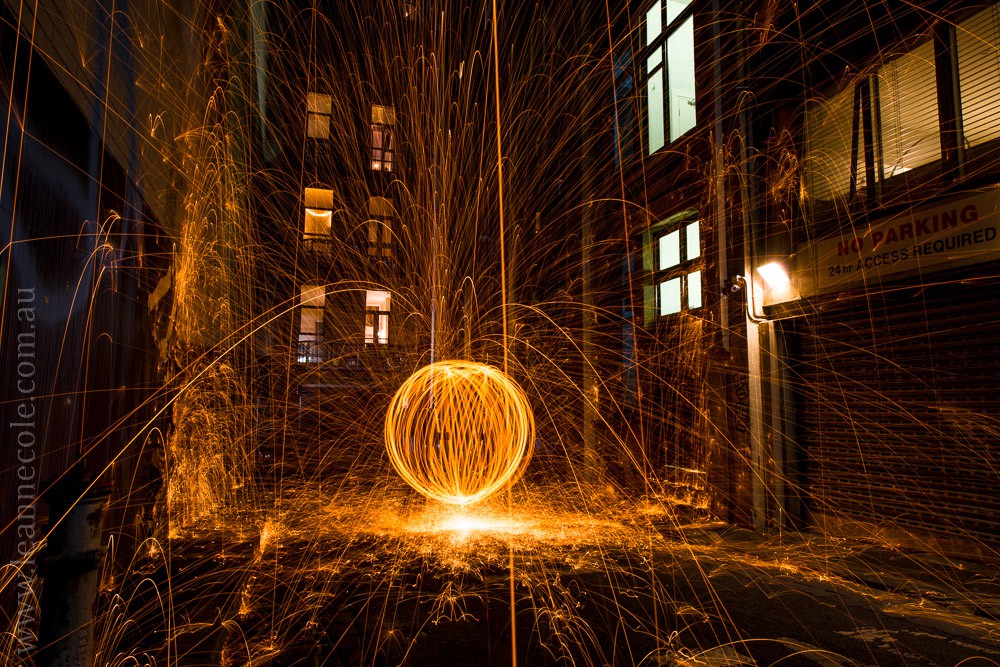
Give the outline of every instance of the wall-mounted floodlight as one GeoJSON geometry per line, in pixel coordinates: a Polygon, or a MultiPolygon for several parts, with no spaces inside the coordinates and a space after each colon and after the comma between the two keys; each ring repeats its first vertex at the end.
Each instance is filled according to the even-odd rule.
{"type": "Polygon", "coordinates": [[[778,262],[772,262],[759,267],[757,271],[765,281],[769,289],[777,291],[786,289],[790,284],[790,277],[782,264],[778,262]]]}

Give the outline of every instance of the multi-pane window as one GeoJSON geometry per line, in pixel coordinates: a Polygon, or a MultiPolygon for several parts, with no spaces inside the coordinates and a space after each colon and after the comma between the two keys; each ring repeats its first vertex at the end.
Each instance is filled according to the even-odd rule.
{"type": "Polygon", "coordinates": [[[331,241],[331,229],[333,202],[333,192],[329,189],[307,187],[304,191],[304,221],[303,240],[308,248],[318,250],[329,248],[331,241]]]}
{"type": "Polygon", "coordinates": [[[644,265],[652,279],[646,286],[646,298],[647,324],[658,316],[665,316],[702,307],[702,271],[700,231],[700,223],[691,210],[668,219],[655,226],[656,231],[649,235],[650,242],[644,245],[644,265]]]}
{"type": "Polygon", "coordinates": [[[332,106],[332,96],[327,94],[321,94],[313,92],[308,92],[306,98],[306,131],[308,137],[318,139],[330,139],[332,106]]]}
{"type": "Polygon", "coordinates": [[[806,201],[813,220],[820,220],[855,204],[879,205],[908,200],[913,193],[936,183],[953,182],[990,151],[1000,150],[1000,116],[995,111],[1000,92],[1000,59],[997,45],[1000,41],[1000,4],[995,4],[952,26],[940,25],[934,35],[903,54],[891,58],[829,96],[810,101],[804,113],[804,153],[802,162],[806,201]]]}
{"type": "Polygon", "coordinates": [[[389,291],[377,290],[370,290],[366,292],[365,317],[365,344],[389,344],[389,314],[391,297],[389,291]]]}
{"type": "Polygon", "coordinates": [[[646,43],[648,51],[646,64],[647,120],[647,136],[648,152],[652,154],[669,142],[674,141],[696,125],[694,42],[694,17],[688,9],[691,0],[656,0],[646,13],[646,43]]]}
{"type": "Polygon", "coordinates": [[[850,201],[861,194],[873,202],[888,188],[932,177],[938,173],[941,150],[936,79],[934,44],[928,40],[908,53],[892,59],[829,98],[809,104],[805,118],[806,152],[804,163],[808,194],[818,209],[813,213],[822,214],[825,202],[850,201]],[[919,171],[904,178],[898,178],[915,170],[919,171]]]}
{"type": "Polygon", "coordinates": [[[393,236],[392,227],[392,204],[388,199],[381,197],[373,197],[369,200],[368,209],[367,235],[368,239],[368,254],[374,257],[391,258],[393,254],[392,247],[393,236]]]}
{"type": "Polygon", "coordinates": [[[325,308],[325,291],[322,286],[312,285],[302,285],[300,296],[300,310],[297,359],[299,363],[317,363],[323,361],[323,320],[325,308]]]}
{"type": "Polygon", "coordinates": [[[392,171],[394,163],[393,133],[395,124],[395,115],[394,108],[388,106],[372,105],[371,134],[371,169],[378,171],[392,171]]]}

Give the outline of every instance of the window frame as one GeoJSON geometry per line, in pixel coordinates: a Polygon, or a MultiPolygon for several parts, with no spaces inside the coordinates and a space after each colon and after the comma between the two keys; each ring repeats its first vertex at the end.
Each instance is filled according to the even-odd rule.
{"type": "Polygon", "coordinates": [[[334,196],[332,188],[316,187],[310,186],[304,188],[302,202],[303,217],[302,242],[307,249],[319,251],[329,250],[332,246],[332,225],[334,202],[334,196]],[[317,226],[324,230],[320,232],[310,232],[310,222],[317,219],[322,219],[323,223],[317,226]],[[314,199],[321,197],[325,200],[318,202],[314,199]],[[314,205],[309,205],[312,196],[314,205]]]}
{"type": "Polygon", "coordinates": [[[391,106],[372,104],[371,110],[372,114],[370,140],[370,163],[372,171],[393,172],[395,165],[394,133],[395,127],[395,108],[391,106]]]}
{"type": "Polygon", "coordinates": [[[323,285],[303,284],[300,288],[299,313],[297,331],[297,341],[296,358],[299,363],[321,363],[325,357],[324,350],[325,344],[323,326],[326,308],[326,289],[323,285]],[[312,315],[313,319],[314,329],[311,333],[304,333],[303,329],[307,319],[307,315],[312,315]],[[316,290],[322,290],[322,297],[317,298],[315,294],[316,290]],[[306,305],[311,302],[316,302],[315,305],[306,305]]]}
{"type": "Polygon", "coordinates": [[[674,136],[673,130],[670,79],[669,72],[670,50],[669,45],[671,38],[676,36],[690,19],[692,34],[691,67],[696,72],[694,32],[695,1],[691,0],[674,16],[670,16],[670,0],[656,0],[645,12],[646,45],[640,53],[644,63],[642,70],[642,79],[645,91],[645,103],[642,116],[644,122],[646,151],[647,155],[652,155],[680,140],[691,131],[697,128],[697,76],[694,77],[695,122],[674,136]],[[662,98],[662,143],[652,148],[652,127],[650,115],[650,80],[660,73],[660,94],[662,98]],[[655,37],[649,38],[649,16],[659,7],[659,32],[655,37]]]}
{"type": "Polygon", "coordinates": [[[365,295],[364,324],[364,345],[389,345],[390,339],[390,318],[392,295],[388,290],[381,289],[379,290],[366,290],[365,295]],[[381,299],[384,309],[377,303],[372,306],[373,294],[384,294],[384,298],[381,299]],[[368,332],[369,327],[372,331],[370,336],[368,332]],[[384,336],[379,335],[384,331],[384,336]]]}
{"type": "Polygon", "coordinates": [[[332,134],[332,94],[321,93],[314,91],[308,91],[306,94],[306,101],[305,130],[307,139],[318,141],[330,141],[332,134]],[[321,127],[325,128],[325,136],[318,136],[312,133],[313,125],[313,118],[319,119],[321,127]],[[323,101],[329,100],[329,112],[325,112],[321,110],[323,101]],[[321,122],[325,117],[325,125],[321,122]],[[311,107],[317,107],[316,111],[311,107]],[[313,104],[314,101],[318,103],[313,104]]]}
{"type": "Polygon", "coordinates": [[[648,277],[645,283],[645,324],[648,325],[663,318],[686,312],[690,313],[705,307],[704,274],[706,268],[702,227],[703,217],[694,209],[686,209],[650,226],[649,230],[643,234],[643,268],[648,277]],[[678,284],[679,308],[664,313],[663,290],[668,284],[678,284]],[[666,259],[669,265],[663,266],[662,254],[665,244],[670,251],[670,242],[664,244],[663,240],[673,236],[677,236],[676,255],[666,259]],[[692,304],[692,284],[698,285],[696,303],[692,304]],[[690,247],[693,237],[697,243],[697,252],[693,253],[690,247]]]}
{"type": "MultiPolygon", "coordinates": [[[[833,192],[823,199],[810,195],[817,179],[832,173],[818,169],[811,174],[808,167],[802,171],[802,206],[811,237],[833,232],[838,227],[857,224],[868,213],[882,214],[883,210],[912,204],[914,191],[936,193],[958,186],[966,187],[990,180],[997,170],[989,168],[989,161],[1000,153],[1000,138],[973,145],[966,136],[964,116],[973,104],[982,104],[980,98],[966,98],[961,85],[963,59],[970,68],[981,67],[989,69],[988,81],[998,69],[967,56],[960,48],[961,32],[985,11],[1000,16],[999,2],[964,15],[957,21],[943,21],[932,30],[915,36],[889,55],[873,57],[872,66],[842,85],[806,99],[803,117],[801,156],[804,164],[821,159],[822,146],[810,146],[808,118],[812,109],[828,103],[850,88],[854,91],[851,131],[847,191],[833,192]],[[933,108],[919,119],[898,126],[896,135],[919,134],[920,123],[933,122],[936,128],[937,148],[933,159],[893,174],[887,173],[886,131],[881,108],[886,98],[880,87],[882,72],[901,59],[912,55],[929,44],[931,53],[926,58],[933,68],[933,108]]],[[[1000,83],[994,83],[992,89],[1000,94],[1000,83]]],[[[989,95],[978,90],[980,97],[989,95]]]]}
{"type": "Polygon", "coordinates": [[[390,199],[383,197],[370,197],[368,204],[367,235],[366,237],[367,253],[372,259],[392,260],[394,254],[393,247],[393,206],[390,199]],[[375,210],[381,207],[382,210],[375,210]]]}

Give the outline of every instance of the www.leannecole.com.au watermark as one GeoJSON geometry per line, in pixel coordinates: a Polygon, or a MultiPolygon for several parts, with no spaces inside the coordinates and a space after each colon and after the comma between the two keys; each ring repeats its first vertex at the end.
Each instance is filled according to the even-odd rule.
{"type": "Polygon", "coordinates": [[[9,423],[10,437],[8,441],[16,445],[17,502],[16,535],[18,557],[11,564],[19,570],[17,581],[17,616],[15,632],[19,655],[23,656],[33,652],[36,644],[36,567],[35,556],[37,543],[36,530],[36,499],[38,490],[37,441],[36,366],[36,331],[35,288],[18,288],[16,301],[17,315],[16,359],[15,393],[17,400],[12,419],[9,423]]]}

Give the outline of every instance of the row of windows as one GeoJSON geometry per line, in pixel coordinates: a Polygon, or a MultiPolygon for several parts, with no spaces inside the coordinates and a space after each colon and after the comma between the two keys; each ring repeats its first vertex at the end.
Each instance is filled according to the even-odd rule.
{"type": "MultiPolygon", "coordinates": [[[[313,285],[302,285],[300,296],[300,310],[297,359],[301,363],[319,363],[330,359],[332,352],[331,341],[324,337],[323,323],[326,311],[326,294],[323,286],[313,285]]],[[[389,341],[389,320],[391,296],[387,290],[367,290],[365,294],[364,340],[366,344],[388,345],[389,341]]]]}
{"type": "MultiPolygon", "coordinates": [[[[395,110],[392,106],[372,105],[370,130],[371,169],[375,171],[392,171],[394,164],[393,134],[395,123],[395,110]]],[[[306,95],[306,134],[308,138],[319,140],[330,140],[332,130],[332,95],[310,92],[306,95]]]]}
{"type": "MultiPolygon", "coordinates": [[[[331,234],[333,211],[333,191],[328,188],[305,188],[304,197],[304,222],[303,239],[308,246],[322,246],[332,241],[331,234]]],[[[371,197],[368,202],[367,238],[368,254],[374,257],[391,258],[393,254],[393,233],[392,229],[393,207],[389,199],[382,197],[371,197]]]]}
{"type": "Polygon", "coordinates": [[[807,105],[804,122],[805,146],[803,162],[805,192],[814,219],[831,214],[839,207],[862,199],[876,203],[943,176],[942,149],[953,147],[956,169],[1000,139],[1000,117],[996,112],[996,100],[1000,95],[1000,60],[997,46],[1000,42],[1000,5],[994,5],[947,29],[853,81],[850,86],[807,105]]]}
{"type": "MultiPolygon", "coordinates": [[[[332,354],[331,342],[324,337],[323,325],[326,308],[326,295],[323,286],[302,285],[300,296],[300,311],[297,358],[300,363],[319,363],[330,359],[332,354]]],[[[304,209],[303,241],[308,245],[327,244],[332,241],[331,234],[334,198],[332,189],[306,187],[303,197],[304,209]]],[[[370,166],[373,171],[392,171],[394,166],[394,140],[395,112],[392,106],[371,105],[370,166]]],[[[384,197],[371,197],[368,204],[367,238],[369,255],[384,258],[392,258],[392,202],[384,197]]],[[[386,290],[367,290],[365,294],[364,340],[366,344],[388,345],[389,340],[389,319],[391,296],[386,290]]],[[[306,96],[306,137],[320,141],[332,139],[332,95],[310,92],[306,96]]]]}

